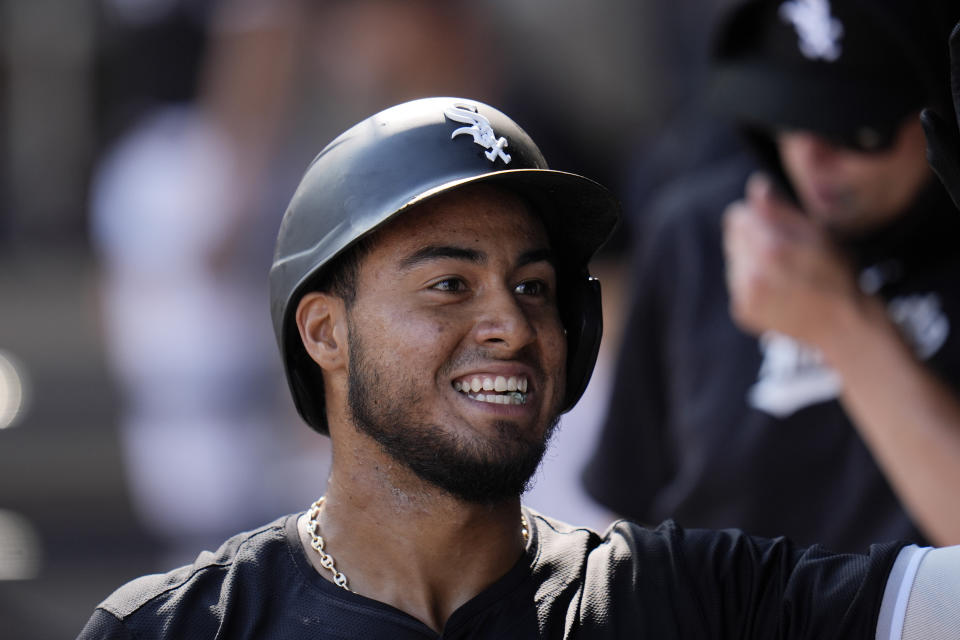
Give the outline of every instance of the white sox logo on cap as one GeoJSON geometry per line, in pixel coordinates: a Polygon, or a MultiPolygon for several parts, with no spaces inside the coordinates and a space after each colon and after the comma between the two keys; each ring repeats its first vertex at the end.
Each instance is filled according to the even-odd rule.
{"type": "Polygon", "coordinates": [[[462,134],[471,134],[475,143],[487,149],[485,155],[493,163],[498,156],[508,165],[512,157],[503,150],[509,145],[507,139],[501,136],[497,138],[488,120],[478,113],[478,108],[474,105],[458,103],[444,110],[446,117],[454,121],[470,125],[458,128],[451,133],[451,139],[462,134]]]}
{"type": "Polygon", "coordinates": [[[789,0],[782,4],[778,12],[780,17],[794,26],[799,37],[799,47],[802,54],[812,60],[821,59],[830,62],[836,61],[841,55],[840,39],[844,32],[843,24],[831,15],[828,0],[789,0]]]}

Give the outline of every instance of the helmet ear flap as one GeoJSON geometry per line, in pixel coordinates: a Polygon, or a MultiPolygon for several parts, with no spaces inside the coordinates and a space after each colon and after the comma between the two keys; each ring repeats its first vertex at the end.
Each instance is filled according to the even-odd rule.
{"type": "Polygon", "coordinates": [[[599,280],[589,275],[581,275],[572,286],[562,305],[563,320],[567,333],[567,364],[565,397],[562,412],[567,412],[579,401],[587,386],[596,363],[602,336],[602,319],[601,288],[599,280]]]}

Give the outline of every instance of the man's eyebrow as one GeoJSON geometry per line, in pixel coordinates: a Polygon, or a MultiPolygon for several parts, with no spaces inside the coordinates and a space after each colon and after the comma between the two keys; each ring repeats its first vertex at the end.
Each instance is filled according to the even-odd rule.
{"type": "Polygon", "coordinates": [[[427,262],[443,259],[454,259],[467,261],[476,264],[481,264],[485,262],[486,256],[482,253],[478,251],[461,247],[438,245],[432,245],[420,249],[405,258],[401,261],[399,266],[400,270],[407,270],[427,262]]]}
{"type": "Polygon", "coordinates": [[[541,262],[547,262],[552,266],[556,267],[556,253],[551,249],[547,248],[543,248],[526,252],[519,257],[518,266],[523,266],[534,263],[541,262]]]}
{"type": "MultiPolygon", "coordinates": [[[[486,254],[476,250],[461,247],[444,245],[431,245],[418,250],[401,260],[399,269],[404,271],[434,260],[449,259],[461,260],[476,264],[482,264],[486,262],[486,254]]],[[[556,262],[555,252],[547,247],[526,252],[519,257],[517,265],[522,266],[539,262],[546,262],[554,266],[556,262]]]]}

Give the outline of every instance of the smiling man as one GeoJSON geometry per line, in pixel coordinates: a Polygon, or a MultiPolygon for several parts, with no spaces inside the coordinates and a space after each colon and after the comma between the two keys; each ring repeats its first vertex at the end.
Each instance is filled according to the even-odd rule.
{"type": "Polygon", "coordinates": [[[333,436],[337,447],[375,445],[372,455],[384,455],[403,464],[393,472],[390,485],[417,491],[418,479],[404,479],[410,472],[462,500],[492,503],[519,495],[538,465],[562,402],[562,380],[546,373],[564,371],[565,340],[556,305],[556,277],[547,232],[519,197],[489,186],[477,185],[435,197],[374,235],[356,278],[356,288],[365,295],[346,301],[332,293],[310,292],[300,301],[297,322],[307,351],[325,372],[327,383],[341,387],[326,397],[347,397],[347,406],[327,406],[332,431],[344,424],[342,437],[333,436]]]}
{"type": "Polygon", "coordinates": [[[361,122],[331,143],[308,168],[282,222],[271,279],[272,314],[295,404],[307,424],[332,438],[333,461],[326,493],[305,510],[230,539],[216,552],[204,552],[189,566],[132,581],[101,603],[79,638],[634,638],[900,638],[905,621],[949,621],[949,614],[928,615],[930,602],[959,602],[960,551],[923,549],[898,543],[874,546],[862,555],[840,555],[733,532],[686,531],[668,522],[653,531],[624,521],[602,534],[562,523],[522,507],[519,498],[538,465],[559,415],[578,402],[593,369],[601,332],[599,287],[586,268],[617,220],[617,204],[606,190],[584,177],[550,170],[534,144],[511,119],[486,104],[436,97],[399,105],[361,122]]]}

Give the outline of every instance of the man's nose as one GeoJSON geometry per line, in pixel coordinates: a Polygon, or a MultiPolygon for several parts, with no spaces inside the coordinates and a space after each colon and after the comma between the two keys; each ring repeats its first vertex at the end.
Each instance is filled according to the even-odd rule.
{"type": "Polygon", "coordinates": [[[488,347],[496,347],[508,352],[518,351],[536,339],[536,332],[526,311],[511,289],[502,288],[491,292],[479,300],[480,311],[474,330],[477,342],[488,347]]]}

